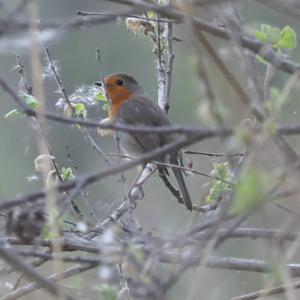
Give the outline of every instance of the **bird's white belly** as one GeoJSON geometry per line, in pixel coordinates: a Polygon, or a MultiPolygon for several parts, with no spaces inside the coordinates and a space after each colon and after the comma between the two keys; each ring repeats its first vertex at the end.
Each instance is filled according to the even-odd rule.
{"type": "Polygon", "coordinates": [[[138,143],[134,137],[127,133],[123,132],[119,132],[118,134],[120,139],[120,146],[123,152],[125,152],[128,156],[132,156],[135,157],[140,155],[145,152],[145,151],[142,146],[138,143]]]}

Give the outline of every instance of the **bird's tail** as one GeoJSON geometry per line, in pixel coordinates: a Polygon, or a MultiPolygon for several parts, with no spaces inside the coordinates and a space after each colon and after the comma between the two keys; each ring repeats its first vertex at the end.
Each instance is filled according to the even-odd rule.
{"type": "MultiPolygon", "coordinates": [[[[176,179],[182,196],[184,203],[186,206],[188,210],[192,211],[193,205],[192,207],[192,202],[188,191],[183,177],[182,172],[179,168],[172,168],[173,173],[176,179]]],[[[173,156],[170,159],[170,163],[178,165],[177,157],[173,156]]]]}

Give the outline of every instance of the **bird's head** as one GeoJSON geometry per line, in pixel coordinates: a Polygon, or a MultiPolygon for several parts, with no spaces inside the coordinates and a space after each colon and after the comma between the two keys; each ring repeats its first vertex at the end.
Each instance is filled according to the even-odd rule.
{"type": "MultiPolygon", "coordinates": [[[[142,88],[136,80],[136,79],[129,75],[125,73],[113,73],[105,78],[105,84],[109,99],[111,100],[112,105],[118,104],[128,100],[134,95],[138,94],[143,93],[143,89],[142,88]]],[[[98,82],[94,83],[97,85],[102,85],[102,83],[96,83],[98,82]]]]}

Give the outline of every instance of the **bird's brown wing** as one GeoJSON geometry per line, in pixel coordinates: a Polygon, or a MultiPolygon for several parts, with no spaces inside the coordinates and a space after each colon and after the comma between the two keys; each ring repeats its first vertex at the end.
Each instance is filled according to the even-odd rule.
{"type": "MultiPolygon", "coordinates": [[[[160,107],[147,96],[141,95],[127,101],[121,107],[116,117],[115,121],[124,124],[136,126],[166,126],[170,125],[170,122],[160,107]]],[[[141,153],[153,150],[176,139],[176,135],[172,135],[168,134],[164,135],[153,134],[133,133],[128,134],[126,133],[120,133],[121,137],[121,142],[127,153],[141,153]]],[[[187,209],[192,210],[192,203],[180,169],[172,168],[172,170],[178,183],[183,199],[184,204],[186,205],[187,209]]],[[[170,154],[170,162],[173,164],[178,164],[177,152],[170,154]]],[[[160,168],[168,175],[167,167],[160,166],[160,168]]]]}
{"type": "MultiPolygon", "coordinates": [[[[142,95],[133,98],[125,102],[120,109],[116,116],[115,121],[118,123],[136,126],[166,126],[170,125],[170,122],[164,113],[157,104],[154,103],[149,97],[142,95]]],[[[140,151],[136,152],[143,152],[150,151],[167,143],[174,139],[169,135],[148,134],[138,133],[130,133],[130,135],[140,147],[140,151]]]]}

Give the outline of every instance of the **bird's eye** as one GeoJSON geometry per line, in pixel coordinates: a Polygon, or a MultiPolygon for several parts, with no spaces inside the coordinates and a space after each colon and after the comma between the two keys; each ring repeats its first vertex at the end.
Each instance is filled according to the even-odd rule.
{"type": "Polygon", "coordinates": [[[116,81],[117,85],[122,86],[124,83],[124,81],[120,79],[119,79],[116,81]]]}

